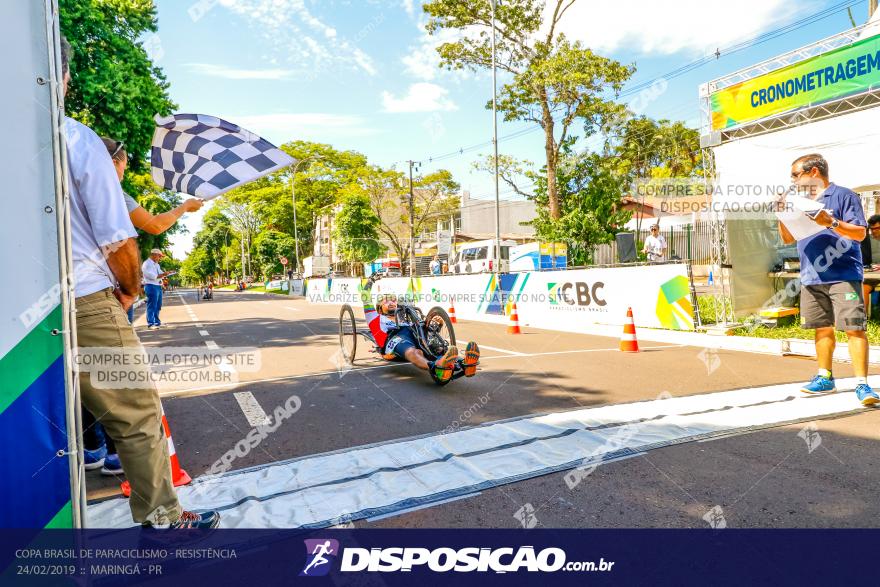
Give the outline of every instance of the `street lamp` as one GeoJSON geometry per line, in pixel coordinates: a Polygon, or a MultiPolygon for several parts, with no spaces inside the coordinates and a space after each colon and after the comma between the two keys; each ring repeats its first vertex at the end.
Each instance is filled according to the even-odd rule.
{"type": "Polygon", "coordinates": [[[495,255],[496,272],[500,273],[501,269],[500,220],[500,202],[499,179],[497,103],[497,79],[496,56],[496,0],[491,0],[491,13],[492,35],[491,40],[492,62],[492,76],[493,94],[492,98],[493,126],[494,166],[495,208],[495,255]]]}
{"type": "Polygon", "coordinates": [[[302,268],[299,247],[296,204],[295,187],[295,176],[300,165],[305,162],[309,161],[313,161],[317,159],[317,157],[307,157],[297,161],[293,166],[293,171],[291,183],[292,198],[293,204],[294,237],[295,241],[295,251],[297,263],[297,272],[302,276],[302,268]]]}

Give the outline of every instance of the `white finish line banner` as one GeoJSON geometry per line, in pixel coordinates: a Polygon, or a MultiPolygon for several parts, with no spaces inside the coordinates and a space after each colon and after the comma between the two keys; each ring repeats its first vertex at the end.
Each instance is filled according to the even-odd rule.
{"type": "MultiPolygon", "coordinates": [[[[636,326],[680,330],[694,330],[694,312],[686,263],[657,265],[499,274],[482,274],[413,278],[386,278],[375,283],[372,289],[373,296],[393,295],[411,300],[424,310],[438,305],[447,310],[453,304],[458,318],[494,322],[507,322],[512,302],[516,304],[521,324],[550,329],[568,330],[591,324],[621,325],[625,323],[628,308],[632,308],[636,326]]],[[[312,303],[351,304],[356,310],[361,304],[359,291],[363,282],[358,278],[308,279],[306,297],[312,303]]]]}
{"type": "MultiPolygon", "coordinates": [[[[396,440],[294,459],[217,475],[196,478],[192,485],[178,488],[181,503],[187,510],[215,509],[221,511],[224,528],[321,528],[353,520],[389,514],[466,495],[493,487],[559,471],[569,471],[559,477],[560,488],[573,488],[585,481],[597,466],[654,449],[690,441],[710,439],[793,423],[864,411],[850,390],[822,396],[806,396],[799,391],[800,383],[785,384],[598,407],[505,420],[448,433],[396,440]]],[[[126,499],[113,499],[88,506],[89,527],[116,528],[133,526],[126,499]]],[[[853,378],[837,380],[839,389],[851,390],[857,381],[853,378]]],[[[873,386],[880,384],[880,375],[868,378],[873,386]]]]}

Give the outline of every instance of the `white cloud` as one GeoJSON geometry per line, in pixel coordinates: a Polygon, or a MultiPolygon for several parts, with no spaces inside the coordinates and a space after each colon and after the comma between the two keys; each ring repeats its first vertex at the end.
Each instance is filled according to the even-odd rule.
{"type": "Polygon", "coordinates": [[[440,65],[440,59],[437,48],[443,44],[455,42],[467,35],[478,35],[478,29],[474,28],[463,32],[458,30],[442,29],[438,31],[433,35],[428,35],[423,22],[418,24],[421,34],[416,44],[409,47],[407,53],[402,59],[406,73],[417,79],[428,81],[434,80],[442,75],[447,78],[458,80],[469,77],[469,73],[462,71],[451,71],[442,69],[440,65]]]}
{"type": "Polygon", "coordinates": [[[219,0],[220,5],[251,25],[262,37],[264,41],[270,43],[277,54],[282,56],[287,63],[293,64],[304,71],[311,72],[341,67],[356,68],[370,75],[376,75],[377,69],[372,59],[352,42],[340,37],[336,29],[314,14],[304,0],[219,0]]]}
{"type": "Polygon", "coordinates": [[[259,135],[276,144],[280,144],[293,140],[312,140],[322,142],[344,141],[352,137],[367,136],[377,134],[381,131],[369,126],[367,120],[359,116],[324,113],[275,113],[273,114],[245,115],[230,115],[221,117],[259,135]]]}
{"type": "Polygon", "coordinates": [[[415,13],[414,6],[414,0],[401,0],[401,4],[404,10],[409,17],[413,17],[415,13]]]}
{"type": "MultiPolygon", "coordinates": [[[[680,53],[705,54],[753,37],[760,33],[812,12],[819,4],[816,0],[798,4],[798,11],[792,11],[790,2],[782,0],[741,0],[735,4],[720,0],[677,0],[673,2],[646,2],[642,0],[617,0],[613,2],[575,2],[564,15],[558,29],[570,39],[582,41],[593,50],[606,54],[623,49],[643,54],[671,54],[680,53]]],[[[545,24],[551,14],[556,0],[550,0],[545,11],[545,24]]]]}
{"type": "Polygon", "coordinates": [[[279,80],[291,77],[295,73],[291,70],[287,69],[241,69],[233,68],[221,65],[202,63],[190,63],[186,65],[190,71],[197,74],[214,77],[237,80],[279,80]]]}
{"type": "Polygon", "coordinates": [[[394,113],[427,112],[446,110],[456,110],[457,107],[452,100],[448,98],[448,92],[445,88],[431,83],[421,82],[410,85],[405,96],[397,98],[389,92],[385,91],[382,96],[384,111],[394,113]]]}

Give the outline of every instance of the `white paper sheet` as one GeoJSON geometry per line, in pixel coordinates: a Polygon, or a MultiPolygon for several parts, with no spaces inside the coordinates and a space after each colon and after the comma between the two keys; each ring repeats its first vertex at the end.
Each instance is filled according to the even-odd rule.
{"type": "Polygon", "coordinates": [[[805,214],[807,212],[816,212],[824,207],[819,201],[804,197],[790,196],[786,200],[792,209],[776,213],[777,218],[781,221],[796,240],[802,240],[820,232],[826,228],[818,224],[805,214]]]}

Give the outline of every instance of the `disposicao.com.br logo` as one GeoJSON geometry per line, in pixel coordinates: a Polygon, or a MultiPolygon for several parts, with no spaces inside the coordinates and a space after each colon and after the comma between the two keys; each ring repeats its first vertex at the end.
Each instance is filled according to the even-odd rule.
{"type": "MultiPolygon", "coordinates": [[[[508,573],[522,571],[531,572],[586,571],[610,572],[615,563],[601,559],[597,561],[567,561],[565,551],[559,548],[550,547],[537,551],[531,546],[522,546],[517,548],[507,547],[494,548],[476,547],[453,548],[443,547],[432,549],[417,547],[401,547],[371,548],[349,547],[343,549],[339,571],[344,572],[409,572],[423,568],[436,572],[481,572],[508,573]]],[[[306,540],[308,559],[301,576],[315,576],[327,574],[331,566],[331,560],[338,554],[338,542],[334,540],[306,540]]]]}

